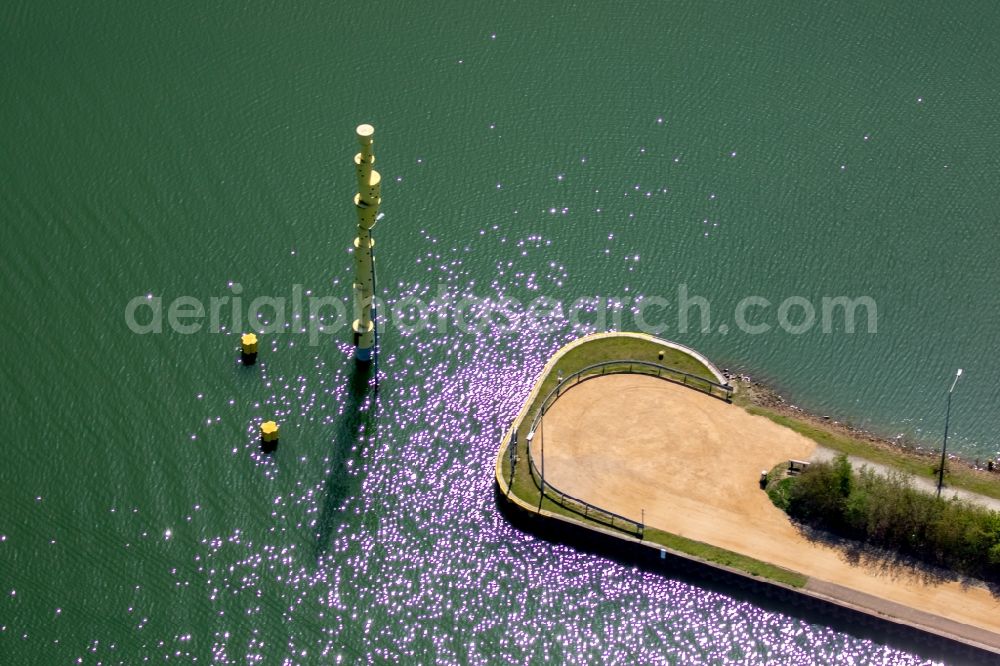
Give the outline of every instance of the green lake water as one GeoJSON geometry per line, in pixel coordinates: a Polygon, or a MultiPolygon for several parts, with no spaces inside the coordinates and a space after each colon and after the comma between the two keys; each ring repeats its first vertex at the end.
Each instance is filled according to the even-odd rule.
{"type": "Polygon", "coordinates": [[[5,456],[0,468],[0,664],[181,662],[270,663],[614,661],[821,663],[850,656],[858,663],[921,663],[922,656],[664,575],[645,573],[520,534],[497,513],[492,494],[492,464],[500,438],[550,353],[596,321],[588,312],[583,327],[408,330],[387,317],[382,327],[379,400],[354,376],[347,329],[309,344],[309,311],[263,339],[258,366],[240,367],[236,348],[254,297],[335,296],[351,304],[355,125],[373,123],[385,218],[376,228],[382,314],[430,303],[441,291],[487,299],[663,298],[669,305],[646,313],[669,327],[659,334],[699,349],[719,365],[768,381],[797,405],[887,434],[939,447],[947,389],[957,367],[966,369],[953,402],[949,448],[971,459],[997,456],[1000,449],[1000,230],[1000,85],[1000,11],[994,3],[640,3],[299,3],[13,2],[0,9],[0,224],[5,456]],[[137,296],[167,306],[182,295],[200,300],[242,297],[242,321],[234,321],[231,300],[220,311],[221,332],[135,334],[126,323],[126,307],[137,296]],[[796,297],[788,322],[800,323],[804,305],[836,297],[868,298],[877,306],[877,326],[790,333],[779,326],[779,304],[796,297]],[[711,303],[709,330],[677,326],[678,290],[711,303]],[[282,445],[271,458],[256,450],[256,427],[272,417],[282,425],[282,445]],[[747,310],[766,333],[739,331],[734,312],[751,295],[773,304],[747,310]]]}

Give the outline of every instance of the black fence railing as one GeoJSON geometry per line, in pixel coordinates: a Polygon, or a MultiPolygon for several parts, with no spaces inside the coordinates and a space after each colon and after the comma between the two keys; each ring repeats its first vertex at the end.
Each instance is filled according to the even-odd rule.
{"type": "Polygon", "coordinates": [[[514,475],[516,470],[517,458],[517,447],[518,439],[516,429],[514,429],[511,435],[508,445],[510,476],[507,492],[508,496],[514,484],[514,475]]]}
{"type": "MultiPolygon", "coordinates": [[[[732,400],[733,387],[727,384],[721,384],[696,375],[647,361],[631,360],[617,360],[597,363],[578,370],[558,383],[544,398],[541,405],[532,416],[531,425],[525,443],[529,474],[539,492],[539,509],[543,500],[547,499],[567,510],[606,526],[628,533],[641,539],[644,533],[644,523],[603,509],[560,490],[545,480],[535,463],[531,450],[532,440],[542,418],[558,397],[566,390],[586,380],[601,376],[617,374],[645,374],[684,385],[729,402],[732,400]]],[[[513,485],[518,459],[517,454],[518,436],[515,428],[508,445],[510,460],[510,489],[513,485]]]]}
{"type": "Polygon", "coordinates": [[[641,539],[644,532],[644,527],[642,523],[596,506],[590,503],[563,492],[545,481],[535,464],[530,451],[530,442],[527,443],[528,453],[529,473],[540,493],[540,505],[542,498],[547,499],[560,506],[587,519],[603,524],[614,529],[622,531],[641,539]]]}

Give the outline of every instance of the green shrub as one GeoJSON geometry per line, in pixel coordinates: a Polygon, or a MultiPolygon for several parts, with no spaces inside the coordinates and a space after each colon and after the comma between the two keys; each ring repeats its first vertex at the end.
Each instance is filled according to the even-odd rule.
{"type": "Polygon", "coordinates": [[[813,463],[796,478],[788,493],[788,513],[795,518],[828,529],[840,531],[844,528],[844,510],[851,485],[851,467],[845,456],[839,456],[833,463],[823,462],[813,463]]]}
{"type": "Polygon", "coordinates": [[[845,454],[841,454],[836,457],[832,465],[834,478],[840,497],[845,499],[849,497],[853,486],[852,473],[852,467],[845,454]]]}
{"type": "Polygon", "coordinates": [[[814,463],[800,475],[769,485],[768,494],[776,505],[785,509],[790,516],[806,524],[945,567],[963,574],[1000,581],[1000,514],[958,499],[944,500],[915,489],[906,475],[896,472],[883,477],[867,467],[855,474],[844,455],[831,462],[814,463]]]}
{"type": "Polygon", "coordinates": [[[769,483],[767,487],[767,493],[773,504],[783,511],[787,511],[790,490],[795,480],[792,476],[769,483]]]}
{"type": "Polygon", "coordinates": [[[868,468],[863,468],[858,475],[851,492],[843,506],[843,526],[845,535],[862,539],[867,537],[867,528],[872,512],[872,504],[878,501],[877,497],[873,498],[873,494],[869,477],[873,472],[868,468]]]}

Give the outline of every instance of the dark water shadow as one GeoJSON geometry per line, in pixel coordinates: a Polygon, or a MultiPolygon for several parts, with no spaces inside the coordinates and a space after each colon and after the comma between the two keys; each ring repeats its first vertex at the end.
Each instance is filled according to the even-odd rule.
{"type": "Polygon", "coordinates": [[[367,436],[374,431],[377,404],[371,366],[358,366],[352,361],[348,376],[348,385],[343,412],[333,427],[334,436],[329,456],[329,473],[325,481],[316,528],[314,558],[319,559],[327,552],[334,531],[346,520],[345,501],[359,493],[364,479],[363,470],[364,441],[367,436]]]}

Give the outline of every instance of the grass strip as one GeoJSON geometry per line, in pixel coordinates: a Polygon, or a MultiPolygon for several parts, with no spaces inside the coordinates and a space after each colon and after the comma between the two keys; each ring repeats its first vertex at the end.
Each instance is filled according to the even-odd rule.
{"type": "MultiPolygon", "coordinates": [[[[876,445],[844,434],[803,419],[799,419],[759,405],[747,404],[738,399],[735,404],[739,404],[749,413],[765,417],[804,436],[829,449],[875,463],[882,464],[915,476],[936,479],[939,460],[935,456],[927,457],[876,445]]],[[[1000,499],[1000,481],[983,475],[961,465],[946,465],[947,485],[990,497],[1000,499]]]]}
{"type": "Polygon", "coordinates": [[[790,570],[708,544],[690,539],[655,528],[645,528],[645,539],[667,547],[699,558],[707,561],[723,565],[757,576],[798,588],[804,587],[808,579],[803,575],[790,570]]]}

